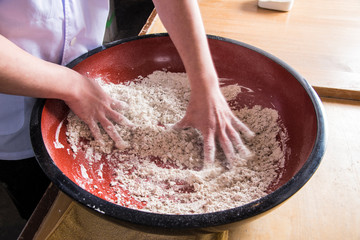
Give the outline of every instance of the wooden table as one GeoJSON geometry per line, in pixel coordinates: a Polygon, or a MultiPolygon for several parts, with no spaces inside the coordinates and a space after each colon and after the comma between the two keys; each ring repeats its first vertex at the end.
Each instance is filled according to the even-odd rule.
{"type": "MultiPolygon", "coordinates": [[[[306,78],[322,98],[328,119],[328,144],[327,151],[318,170],[303,188],[281,206],[268,214],[252,222],[246,223],[234,232],[230,232],[229,239],[254,240],[258,239],[275,240],[301,240],[306,239],[317,240],[360,239],[360,144],[358,139],[360,135],[360,102],[355,100],[360,100],[360,0],[296,0],[291,12],[279,12],[257,8],[256,0],[199,0],[200,5],[207,33],[235,39],[253,45],[266,51],[285,61],[306,78]]],[[[166,32],[154,11],[140,34],[166,32]]],[[[34,234],[41,223],[43,215],[35,213],[22,235],[23,239],[34,234]]],[[[47,212],[56,194],[51,187],[44,199],[38,206],[38,212],[47,212]]]]}
{"type": "MultiPolygon", "coordinates": [[[[259,219],[244,225],[230,235],[231,239],[251,240],[258,239],[294,240],[307,239],[317,240],[330,239],[360,239],[360,143],[358,139],[360,135],[360,102],[354,100],[360,100],[360,0],[354,0],[295,0],[292,10],[288,12],[279,12],[258,8],[256,0],[200,0],[199,3],[207,33],[233,39],[244,42],[262,49],[285,61],[304,76],[322,98],[328,120],[328,145],[326,153],[318,170],[310,180],[302,189],[279,208],[259,219]]],[[[140,34],[145,34],[165,32],[165,28],[154,11],[140,34]]]]}
{"type": "MultiPolygon", "coordinates": [[[[293,67],[304,76],[321,96],[325,96],[354,99],[360,100],[360,0],[315,0],[295,0],[293,7],[290,12],[281,12],[257,8],[257,0],[200,0],[199,2],[207,34],[217,35],[241,41],[262,49],[278,57],[293,67]]],[[[159,19],[154,13],[140,34],[166,32],[159,19]]]]}

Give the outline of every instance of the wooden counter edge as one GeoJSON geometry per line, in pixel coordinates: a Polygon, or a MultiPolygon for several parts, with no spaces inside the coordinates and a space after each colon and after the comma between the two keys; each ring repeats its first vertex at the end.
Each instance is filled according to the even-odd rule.
{"type": "Polygon", "coordinates": [[[354,90],[345,89],[333,88],[318,86],[312,86],[316,92],[320,97],[334,98],[338,99],[342,99],[351,100],[360,101],[360,91],[354,90]]]}
{"type": "Polygon", "coordinates": [[[143,35],[148,34],[149,31],[151,27],[154,22],[157,15],[156,9],[153,9],[153,10],[145,23],[138,35],[140,36],[143,35]]]}
{"type": "Polygon", "coordinates": [[[37,206],[35,210],[28,221],[20,234],[18,238],[18,240],[27,239],[33,239],[36,233],[50,209],[56,198],[58,196],[59,190],[56,186],[51,183],[37,206]]]}

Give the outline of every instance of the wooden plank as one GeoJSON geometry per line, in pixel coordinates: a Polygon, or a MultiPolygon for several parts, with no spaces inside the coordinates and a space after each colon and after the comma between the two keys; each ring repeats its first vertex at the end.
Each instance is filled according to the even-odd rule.
{"type": "MultiPolygon", "coordinates": [[[[286,62],[304,76],[315,89],[323,96],[327,96],[354,99],[360,100],[360,0],[332,0],[330,4],[327,0],[312,1],[308,0],[295,1],[292,10],[288,12],[280,12],[258,8],[257,1],[237,0],[201,0],[199,2],[207,34],[217,35],[244,42],[262,49],[276,56],[286,62]]],[[[155,17],[146,33],[166,32],[159,18],[155,17]]]]}
{"type": "Polygon", "coordinates": [[[21,233],[18,238],[19,240],[24,239],[24,240],[29,239],[33,239],[33,238],[37,231],[40,227],[43,221],[43,220],[48,213],[48,212],[51,208],[53,203],[55,200],[57,196],[59,191],[58,188],[51,183],[36,208],[29,220],[27,222],[21,233]]]}
{"type": "Polygon", "coordinates": [[[38,230],[32,239],[35,240],[40,240],[47,239],[47,238],[53,230],[58,225],[62,218],[66,213],[66,211],[70,205],[74,200],[72,199],[64,193],[62,191],[58,190],[58,194],[51,204],[51,208],[49,209],[47,214],[43,218],[42,224],[39,226],[38,230]]]}
{"type": "Polygon", "coordinates": [[[157,13],[155,9],[154,9],[149,16],[147,20],[139,33],[139,36],[147,34],[147,33],[152,26],[153,22],[154,23],[157,16],[157,13]]]}

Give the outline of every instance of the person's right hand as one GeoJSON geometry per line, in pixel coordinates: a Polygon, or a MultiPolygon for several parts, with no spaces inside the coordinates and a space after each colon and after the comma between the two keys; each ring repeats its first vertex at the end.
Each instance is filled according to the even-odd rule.
{"type": "Polygon", "coordinates": [[[126,145],[117,132],[111,120],[117,123],[125,125],[132,125],[132,123],[121,114],[116,111],[126,108],[127,104],[110,98],[95,81],[85,77],[73,70],[63,66],[42,60],[29,54],[1,35],[0,36],[0,91],[1,93],[40,98],[50,98],[63,100],[75,114],[79,116],[89,127],[95,139],[101,140],[101,136],[98,124],[101,124],[104,129],[115,142],[115,146],[123,149],[126,145]]]}
{"type": "Polygon", "coordinates": [[[128,107],[127,103],[113,99],[107,94],[102,89],[96,81],[87,78],[78,74],[78,78],[75,83],[76,83],[71,95],[73,97],[64,101],[76,115],[87,124],[94,138],[101,142],[101,132],[100,134],[99,123],[115,143],[115,146],[120,149],[125,149],[127,145],[120,136],[116,130],[114,125],[110,120],[122,125],[133,126],[133,124],[124,116],[116,110],[124,110],[128,107]]]}

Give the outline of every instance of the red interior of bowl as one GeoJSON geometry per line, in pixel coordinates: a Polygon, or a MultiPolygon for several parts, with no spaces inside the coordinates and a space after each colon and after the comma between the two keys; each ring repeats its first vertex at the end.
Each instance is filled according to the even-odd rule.
{"type": "MultiPolygon", "coordinates": [[[[274,191],[292,178],[308,159],[315,142],[317,131],[317,121],[314,107],[307,93],[294,76],[277,63],[265,56],[248,48],[224,41],[209,39],[210,46],[217,71],[220,78],[226,78],[228,84],[237,84],[251,89],[255,92],[243,92],[236,103],[238,108],[245,106],[261,105],[265,107],[275,108],[279,113],[288,132],[289,138],[287,143],[288,149],[284,172],[277,183],[271,187],[270,191],[274,191]]],[[[166,69],[173,72],[184,72],[184,68],[175,48],[168,37],[158,37],[156,38],[148,38],[127,42],[107,49],[89,57],[74,67],[75,70],[91,78],[101,77],[114,83],[118,83],[134,79],[139,76],[146,76],[156,70],[166,69]]],[[[65,120],[69,110],[63,102],[58,100],[47,100],[44,107],[41,120],[41,127],[43,139],[49,154],[56,165],[67,177],[89,192],[103,199],[112,201],[116,198],[110,187],[113,176],[113,167],[104,160],[98,162],[96,166],[90,167],[83,153],[78,153],[75,158],[66,139],[66,124],[65,120]],[[103,174],[100,178],[98,172],[91,169],[98,169],[101,165],[103,174]],[[65,147],[61,148],[57,147],[57,143],[61,143],[65,147]],[[84,179],[84,169],[89,179],[84,179]]],[[[143,203],[134,201],[128,194],[124,199],[140,209],[143,203]]]]}

